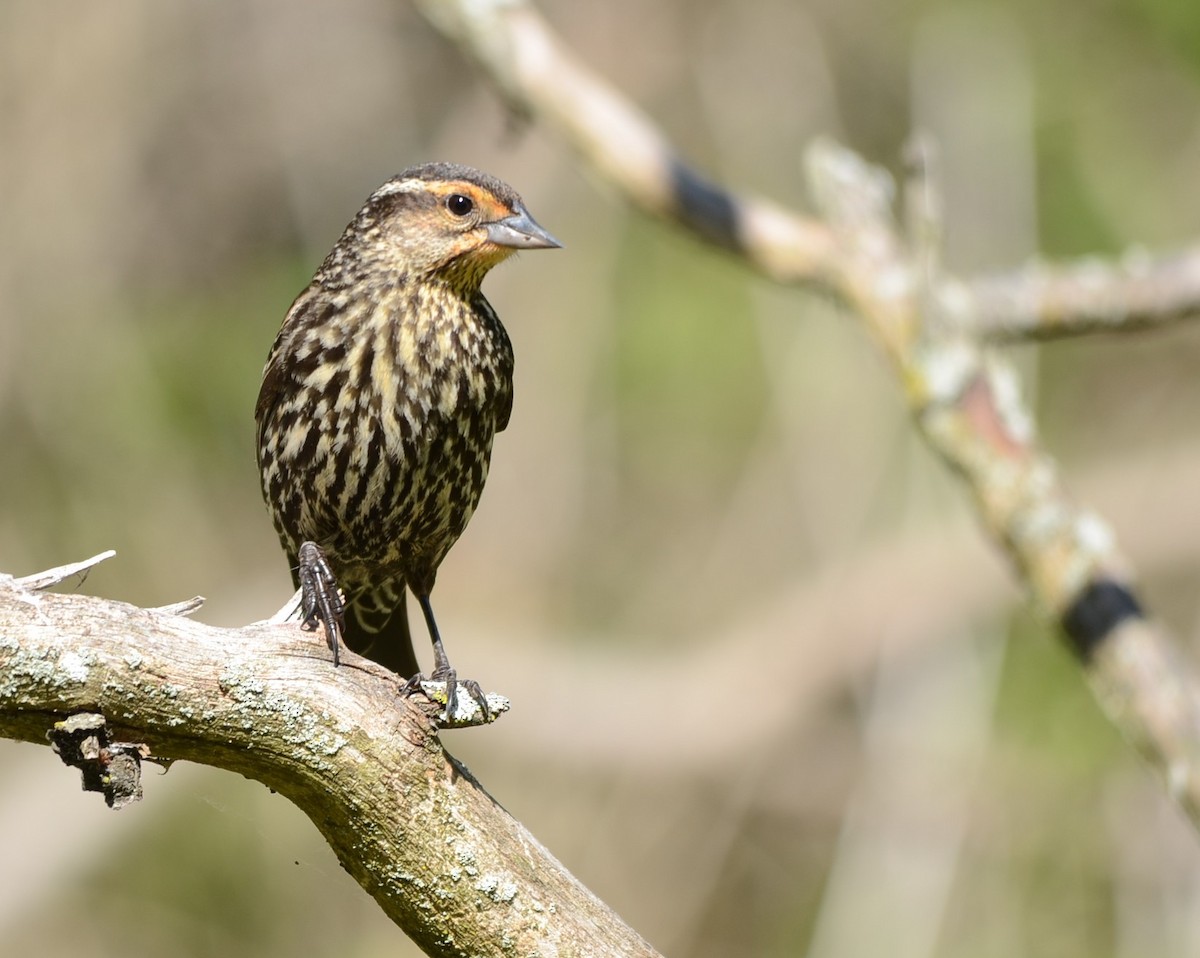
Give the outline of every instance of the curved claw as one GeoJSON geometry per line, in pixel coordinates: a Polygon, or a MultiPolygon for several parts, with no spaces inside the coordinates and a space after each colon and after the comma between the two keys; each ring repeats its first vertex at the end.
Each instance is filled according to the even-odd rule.
{"type": "Polygon", "coordinates": [[[298,573],[302,594],[301,614],[303,628],[313,632],[319,623],[323,626],[326,641],[333,655],[334,666],[339,665],[339,649],[344,631],[344,618],[345,606],[334,577],[323,551],[315,542],[305,541],[298,550],[298,573]]]}

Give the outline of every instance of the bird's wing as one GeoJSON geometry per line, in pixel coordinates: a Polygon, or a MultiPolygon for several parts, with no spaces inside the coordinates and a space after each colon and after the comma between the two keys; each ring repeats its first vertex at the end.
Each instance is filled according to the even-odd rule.
{"type": "Polygon", "coordinates": [[[317,290],[311,284],[294,302],[287,315],[273,345],[264,369],[263,378],[255,408],[256,434],[256,453],[261,467],[261,453],[264,428],[282,398],[297,381],[297,370],[292,359],[293,344],[299,331],[322,322],[333,307],[328,301],[316,295],[317,290]]]}

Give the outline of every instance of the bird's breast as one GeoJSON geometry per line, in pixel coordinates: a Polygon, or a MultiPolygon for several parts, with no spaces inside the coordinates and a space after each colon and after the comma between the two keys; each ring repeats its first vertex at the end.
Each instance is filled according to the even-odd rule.
{"type": "Polygon", "coordinates": [[[383,432],[384,444],[393,449],[442,439],[447,431],[476,433],[478,428],[497,418],[500,409],[512,400],[512,352],[507,336],[485,301],[482,310],[468,304],[418,292],[400,313],[378,309],[366,334],[358,337],[353,349],[352,365],[359,370],[360,384],[346,400],[365,407],[366,419],[383,432]]]}

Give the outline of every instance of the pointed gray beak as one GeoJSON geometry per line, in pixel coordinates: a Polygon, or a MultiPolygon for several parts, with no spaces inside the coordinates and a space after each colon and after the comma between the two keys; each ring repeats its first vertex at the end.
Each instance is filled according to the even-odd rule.
{"type": "Polygon", "coordinates": [[[523,206],[517,205],[514,214],[487,226],[489,240],[496,245],[516,249],[561,248],[562,244],[538,224],[533,219],[523,206]]]}

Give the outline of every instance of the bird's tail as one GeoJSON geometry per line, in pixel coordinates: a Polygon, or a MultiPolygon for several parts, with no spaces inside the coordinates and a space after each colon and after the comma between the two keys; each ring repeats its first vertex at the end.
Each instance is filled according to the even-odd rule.
{"type": "Polygon", "coordinates": [[[415,655],[406,609],[406,590],[403,582],[393,580],[373,589],[351,596],[346,612],[344,639],[350,649],[373,660],[406,679],[418,673],[420,669],[415,655]]]}

